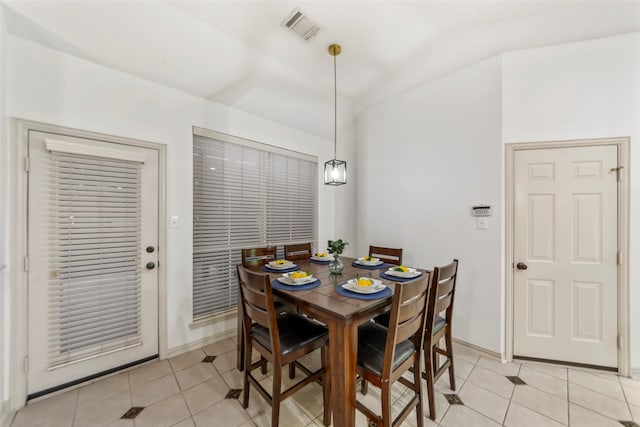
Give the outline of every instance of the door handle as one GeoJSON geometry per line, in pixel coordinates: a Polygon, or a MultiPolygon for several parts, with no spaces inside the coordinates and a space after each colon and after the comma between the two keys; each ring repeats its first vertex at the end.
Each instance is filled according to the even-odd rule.
{"type": "Polygon", "coordinates": [[[522,262],[518,262],[516,265],[516,268],[519,270],[527,270],[528,267],[527,264],[526,264],[522,262]]]}
{"type": "Polygon", "coordinates": [[[151,270],[155,268],[155,263],[153,262],[149,262],[146,264],[146,268],[149,270],[151,270]]]}

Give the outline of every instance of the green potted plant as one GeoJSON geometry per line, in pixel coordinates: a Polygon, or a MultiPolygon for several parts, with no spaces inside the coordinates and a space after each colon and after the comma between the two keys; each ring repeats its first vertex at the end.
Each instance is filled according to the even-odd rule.
{"type": "Polygon", "coordinates": [[[328,264],[329,270],[332,274],[341,274],[344,268],[343,264],[339,257],[343,252],[345,246],[350,244],[340,239],[334,241],[329,239],[328,243],[327,252],[333,255],[333,260],[328,264]]]}

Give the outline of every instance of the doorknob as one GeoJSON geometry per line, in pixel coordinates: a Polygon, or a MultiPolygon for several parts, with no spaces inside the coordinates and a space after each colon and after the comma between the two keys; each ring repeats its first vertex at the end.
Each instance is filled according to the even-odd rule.
{"type": "Polygon", "coordinates": [[[524,263],[523,262],[519,262],[516,264],[516,268],[519,270],[527,270],[528,266],[524,263]]]}
{"type": "Polygon", "coordinates": [[[151,262],[149,262],[146,264],[146,268],[149,270],[151,270],[155,268],[155,263],[151,262]]]}

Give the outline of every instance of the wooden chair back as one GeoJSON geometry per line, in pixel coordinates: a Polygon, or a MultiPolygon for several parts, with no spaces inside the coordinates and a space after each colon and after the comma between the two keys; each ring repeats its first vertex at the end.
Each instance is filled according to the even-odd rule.
{"type": "MultiPolygon", "coordinates": [[[[430,274],[426,273],[415,280],[402,283],[396,283],[392,302],[382,373],[382,378],[391,378],[393,374],[393,362],[397,343],[410,339],[413,343],[417,354],[419,354],[422,348],[425,329],[426,309],[429,294],[430,280],[430,274]]],[[[403,372],[409,367],[398,366],[396,370],[403,372]]]]}
{"type": "Polygon", "coordinates": [[[276,259],[276,247],[263,247],[261,248],[248,248],[242,249],[242,267],[253,268],[262,266],[276,259]]]}
{"type": "Polygon", "coordinates": [[[251,331],[254,324],[259,324],[270,331],[271,345],[271,349],[265,349],[277,355],[280,355],[280,342],[274,305],[272,289],[269,275],[257,272],[243,266],[237,266],[238,278],[242,303],[243,326],[245,331],[251,331]]]}
{"type": "Polygon", "coordinates": [[[302,260],[310,258],[312,254],[311,243],[306,243],[302,244],[285,245],[285,259],[293,261],[298,260],[302,260]]]}
{"type": "Polygon", "coordinates": [[[369,252],[369,256],[378,258],[384,262],[389,264],[398,265],[402,265],[403,248],[389,248],[370,245],[369,252]]]}
{"type": "Polygon", "coordinates": [[[451,324],[453,312],[453,306],[458,266],[458,260],[454,259],[452,263],[444,266],[434,268],[432,275],[432,286],[427,313],[427,331],[433,331],[434,324],[438,315],[444,311],[446,312],[444,317],[447,327],[451,324]]]}

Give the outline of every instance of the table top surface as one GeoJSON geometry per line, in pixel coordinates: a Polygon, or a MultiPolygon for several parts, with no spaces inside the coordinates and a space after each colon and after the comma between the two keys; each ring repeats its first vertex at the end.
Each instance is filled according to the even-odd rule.
{"type": "MultiPolygon", "coordinates": [[[[321,281],[321,285],[315,288],[306,290],[289,290],[273,289],[274,294],[305,308],[319,315],[324,315],[331,318],[345,320],[357,318],[361,315],[375,311],[385,312],[390,303],[392,297],[370,300],[364,300],[346,297],[336,293],[336,286],[341,285],[354,278],[358,274],[362,277],[367,277],[380,280],[393,291],[395,287],[395,282],[380,277],[380,273],[387,271],[387,268],[373,270],[357,268],[351,265],[355,258],[341,257],[344,267],[342,274],[336,275],[329,273],[328,265],[314,263],[309,260],[302,260],[292,261],[304,271],[310,272],[321,281]]],[[[281,273],[269,273],[272,281],[276,279],[281,273]]],[[[418,269],[423,272],[428,270],[418,269]]]]}

